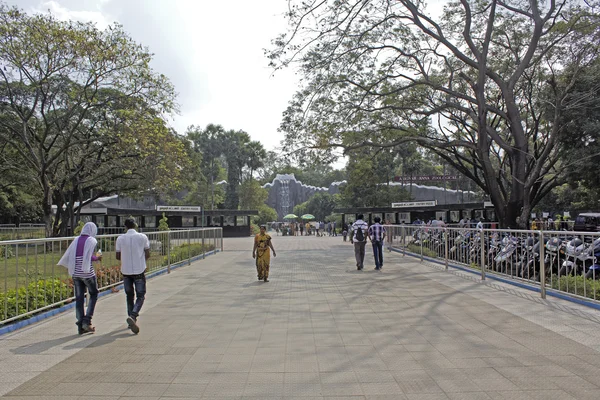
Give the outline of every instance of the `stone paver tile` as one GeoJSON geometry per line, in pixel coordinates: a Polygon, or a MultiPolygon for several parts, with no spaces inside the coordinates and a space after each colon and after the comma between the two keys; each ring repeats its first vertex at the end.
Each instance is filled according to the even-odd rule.
{"type": "Polygon", "coordinates": [[[408,380],[397,380],[398,384],[404,393],[408,394],[413,393],[423,394],[424,393],[433,393],[442,392],[442,390],[436,383],[433,379],[429,378],[430,379],[408,380]]]}
{"type": "MultiPolygon", "coordinates": [[[[408,398],[405,394],[401,393],[395,393],[397,394],[370,395],[364,396],[365,400],[407,400],[408,398]]],[[[360,396],[352,397],[352,398],[348,400],[352,400],[356,398],[360,399],[360,396]]],[[[327,400],[331,399],[327,398],[327,400]]]]}
{"type": "Polygon", "coordinates": [[[359,396],[364,395],[361,385],[357,382],[355,383],[332,383],[322,384],[321,386],[324,397],[335,396],[359,396]]]}
{"type": "Polygon", "coordinates": [[[408,400],[449,400],[448,396],[445,393],[441,392],[439,393],[407,393],[406,396],[408,400]]]}
{"type": "Polygon", "coordinates": [[[499,379],[505,377],[494,368],[488,368],[465,368],[460,371],[466,376],[472,379],[499,379]]]}
{"type": "Polygon", "coordinates": [[[322,383],[325,384],[348,383],[358,383],[358,379],[356,375],[353,371],[347,371],[343,372],[322,372],[319,374],[322,383]]]}
{"type": "Polygon", "coordinates": [[[508,379],[504,378],[482,379],[475,378],[471,380],[476,383],[475,384],[479,386],[481,390],[488,392],[493,391],[517,391],[521,389],[508,379]]]}
{"type": "Polygon", "coordinates": [[[449,393],[446,393],[446,394],[450,400],[490,400],[491,398],[487,393],[483,392],[453,392],[449,393]]]}
{"type": "Polygon", "coordinates": [[[207,386],[206,384],[170,384],[167,389],[163,392],[162,397],[168,398],[169,397],[174,397],[201,398],[207,386]]]}
{"type": "Polygon", "coordinates": [[[533,400],[573,400],[577,399],[577,398],[562,390],[546,390],[544,391],[534,391],[526,392],[529,397],[533,400]]]}
{"type": "Polygon", "coordinates": [[[448,379],[439,379],[433,378],[437,384],[445,393],[460,392],[479,392],[484,391],[479,387],[472,381],[466,378],[461,378],[446,380],[448,379]]]}
{"type": "Polygon", "coordinates": [[[396,382],[394,377],[391,372],[387,371],[367,371],[359,370],[355,372],[359,382],[363,383],[396,382]]]}
{"type": "Polygon", "coordinates": [[[120,396],[124,394],[133,384],[125,383],[97,383],[99,384],[94,384],[91,388],[83,393],[86,396],[120,396]]]}
{"type": "Polygon", "coordinates": [[[170,384],[138,384],[140,383],[130,385],[127,390],[123,393],[121,398],[126,397],[131,397],[149,399],[147,398],[155,397],[159,398],[168,388],[170,384]]]}
{"type": "Polygon", "coordinates": [[[210,383],[213,378],[213,374],[209,373],[194,371],[183,371],[178,373],[171,383],[176,384],[206,384],[210,383]]]}
{"type": "Polygon", "coordinates": [[[283,392],[284,398],[295,397],[309,397],[322,396],[323,394],[321,384],[317,383],[288,384],[286,383],[283,387],[283,392]]]}
{"type": "Polygon", "coordinates": [[[321,384],[321,379],[320,374],[314,372],[312,373],[287,373],[283,374],[285,384],[321,384]]]}
{"type": "Polygon", "coordinates": [[[567,390],[566,390],[569,394],[579,400],[596,400],[600,398],[600,389],[592,389],[576,388],[572,388],[567,390]]]}
{"type": "MultiPolygon", "coordinates": [[[[249,383],[245,385],[242,394],[244,396],[263,396],[264,398],[268,398],[276,396],[284,396],[284,388],[283,383],[249,383]]],[[[228,391],[224,393],[229,394],[227,395],[239,393],[236,387],[233,392],[228,391]]],[[[216,392],[215,395],[216,396],[224,392],[216,392]]],[[[212,392],[206,392],[205,395],[206,396],[212,392]]]]}
{"type": "Polygon", "coordinates": [[[368,396],[371,395],[386,395],[403,394],[402,390],[396,382],[362,382],[360,385],[364,394],[368,396]]]}

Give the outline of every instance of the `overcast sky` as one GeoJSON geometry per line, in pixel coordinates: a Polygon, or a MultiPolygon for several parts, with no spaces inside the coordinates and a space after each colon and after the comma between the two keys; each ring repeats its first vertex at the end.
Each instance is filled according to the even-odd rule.
{"type": "Polygon", "coordinates": [[[11,5],[17,5],[28,13],[52,11],[59,18],[95,22],[100,29],[115,21],[119,22],[135,41],[149,47],[154,56],[153,68],[169,77],[179,93],[180,115],[175,115],[170,124],[181,134],[191,124],[203,127],[210,123],[220,124],[226,129],[244,130],[270,150],[279,145],[283,135],[277,132],[282,114],[297,87],[297,78],[291,70],[273,73],[262,50],[271,46],[269,41],[285,30],[285,21],[282,16],[287,4],[286,0],[62,0],[3,0],[11,5]]]}

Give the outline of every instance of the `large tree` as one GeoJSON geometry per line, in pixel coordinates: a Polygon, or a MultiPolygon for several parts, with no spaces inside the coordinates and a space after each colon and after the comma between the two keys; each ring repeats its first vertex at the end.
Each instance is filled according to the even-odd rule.
{"type": "Polygon", "coordinates": [[[49,14],[28,15],[17,9],[0,3],[0,142],[3,156],[8,151],[16,152],[18,157],[3,157],[2,162],[17,162],[11,166],[38,184],[40,190],[41,204],[48,235],[63,234],[76,209],[98,197],[110,193],[129,193],[141,191],[145,188],[164,189],[177,182],[179,171],[185,161],[181,142],[166,126],[162,116],[174,110],[175,91],[167,78],[154,72],[149,66],[152,56],[146,49],[134,42],[118,24],[100,32],[93,24],[60,21],[49,14]],[[56,205],[56,218],[52,221],[52,205],[56,205]]]}
{"type": "Polygon", "coordinates": [[[561,136],[567,132],[561,116],[566,109],[579,107],[589,95],[571,97],[574,82],[579,74],[599,53],[597,2],[510,0],[463,0],[447,2],[442,11],[419,1],[401,0],[293,1],[287,14],[291,30],[277,39],[269,56],[277,68],[297,62],[305,82],[284,114],[282,129],[286,135],[286,147],[292,151],[317,149],[321,156],[333,155],[331,148],[354,149],[363,146],[395,146],[411,140],[427,148],[470,179],[490,196],[502,227],[524,225],[532,208],[554,187],[565,182],[565,164],[561,157],[561,136]]]}

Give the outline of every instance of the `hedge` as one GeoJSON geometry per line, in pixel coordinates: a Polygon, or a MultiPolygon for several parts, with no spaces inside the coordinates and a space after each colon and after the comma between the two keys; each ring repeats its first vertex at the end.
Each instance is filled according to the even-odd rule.
{"type": "Polygon", "coordinates": [[[48,279],[41,279],[35,282],[31,282],[27,287],[22,287],[16,290],[11,288],[5,293],[0,293],[0,310],[2,311],[0,319],[5,319],[4,308],[7,303],[7,313],[6,318],[11,318],[29,311],[44,307],[64,300],[73,296],[73,290],[71,285],[66,281],[56,278],[50,278],[48,279]],[[19,312],[17,315],[17,303],[19,312]],[[27,308],[28,304],[29,310],[27,308]]]}

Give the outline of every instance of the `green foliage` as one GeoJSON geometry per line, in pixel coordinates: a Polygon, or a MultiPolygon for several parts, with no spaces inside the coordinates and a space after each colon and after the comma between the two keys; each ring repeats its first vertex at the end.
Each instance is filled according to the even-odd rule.
{"type": "MultiPolygon", "coordinates": [[[[207,244],[203,245],[200,243],[194,243],[189,245],[185,244],[171,248],[170,257],[171,264],[174,264],[202,254],[205,252],[211,251],[215,248],[213,244],[207,244]]],[[[163,266],[168,265],[169,257],[165,255],[163,258],[163,266]]]]}
{"type": "MultiPolygon", "coordinates": [[[[565,158],[561,152],[566,136],[573,137],[568,120],[584,129],[597,125],[598,118],[592,115],[585,125],[572,111],[577,110],[586,115],[585,103],[598,102],[598,85],[591,78],[580,92],[574,81],[600,54],[598,43],[600,20],[596,2],[515,2],[510,4],[483,2],[447,2],[439,13],[424,2],[381,0],[356,3],[336,1],[312,2],[290,1],[289,30],[273,41],[273,49],[267,54],[275,67],[299,66],[302,84],[284,113],[281,128],[285,135],[283,143],[285,152],[311,160],[331,161],[360,148],[369,148],[382,153],[400,148],[407,143],[414,143],[440,158],[469,179],[490,197],[501,225],[505,227],[525,223],[533,206],[554,187],[569,181],[566,164],[582,153],[565,158]]],[[[350,186],[353,173],[366,176],[370,169],[379,184],[383,177],[374,172],[384,164],[377,162],[369,166],[355,166],[356,171],[348,170],[350,186]]],[[[579,140],[582,135],[576,135],[578,149],[589,156],[598,153],[594,148],[598,142],[579,140]]],[[[359,194],[357,181],[344,200],[349,203],[359,194]]],[[[374,206],[376,198],[362,197],[355,205],[374,206]]],[[[403,167],[412,168],[409,157],[403,167]]]]}
{"type": "Polygon", "coordinates": [[[416,254],[420,255],[422,250],[423,255],[427,257],[433,258],[437,258],[438,257],[437,253],[432,250],[431,250],[424,245],[421,248],[421,245],[414,244],[410,244],[407,246],[407,250],[416,254]]]}
{"type": "Polygon", "coordinates": [[[268,196],[268,189],[262,188],[258,181],[251,179],[245,181],[240,185],[239,190],[239,205],[241,209],[250,210],[254,210],[258,209],[265,204],[268,196]]]}
{"type": "Polygon", "coordinates": [[[270,207],[265,204],[261,204],[258,208],[259,213],[257,217],[255,217],[253,221],[255,225],[260,225],[265,224],[269,222],[278,221],[278,216],[276,210],[270,207]]]}
{"type": "Polygon", "coordinates": [[[600,297],[600,281],[591,279],[586,279],[583,275],[573,276],[561,276],[559,280],[558,275],[553,275],[551,280],[552,282],[551,287],[554,289],[563,291],[585,297],[599,299],[600,297]]]}
{"type": "Polygon", "coordinates": [[[73,234],[76,236],[80,235],[83,228],[85,224],[82,220],[79,220],[77,225],[74,230],[73,234]]]}
{"type": "MultiPolygon", "coordinates": [[[[4,259],[6,258],[8,259],[14,257],[14,253],[12,247],[13,246],[4,245],[2,246],[0,246],[0,259],[4,259]]],[[[11,240],[11,238],[9,238],[5,240],[11,240]]],[[[0,240],[4,240],[5,239],[1,239],[0,237],[0,240]]]]}
{"type": "Polygon", "coordinates": [[[8,171],[19,171],[23,181],[37,185],[35,193],[49,233],[56,235],[65,233],[69,222],[76,211],[76,204],[85,205],[85,201],[101,196],[115,193],[136,195],[149,189],[157,191],[176,190],[181,183],[180,174],[188,162],[182,141],[167,125],[163,117],[176,110],[174,88],[166,77],[150,69],[152,55],[147,49],[133,41],[119,24],[102,31],[98,30],[94,24],[60,20],[49,14],[30,15],[0,3],[0,66],[4,74],[0,86],[0,141],[9,157],[4,157],[2,168],[8,171]],[[51,228],[52,205],[56,205],[56,218],[51,228]]]}
{"type": "Polygon", "coordinates": [[[300,217],[304,214],[312,214],[317,221],[325,220],[327,216],[331,214],[339,201],[339,196],[320,192],[312,196],[309,200],[294,207],[293,213],[300,217]]]}
{"type": "Polygon", "coordinates": [[[168,223],[168,216],[167,218],[164,212],[162,215],[162,217],[159,221],[159,224],[158,229],[160,232],[169,231],[170,229],[168,223]]]}
{"type": "Polygon", "coordinates": [[[348,174],[348,179],[347,184],[343,186],[340,201],[344,206],[353,207],[389,207],[392,202],[397,202],[406,200],[410,200],[410,195],[403,187],[389,184],[395,175],[395,166],[394,155],[388,152],[378,153],[367,148],[363,148],[352,153],[347,166],[348,174]]]}
{"type": "Polygon", "coordinates": [[[8,304],[7,310],[8,312],[7,318],[11,318],[27,312],[34,309],[44,307],[53,303],[62,301],[73,296],[73,291],[69,284],[57,278],[51,278],[47,279],[41,279],[30,283],[27,287],[23,287],[16,289],[10,289],[6,292],[0,292],[0,304],[8,304]],[[29,305],[29,310],[26,309],[29,305]]]}
{"type": "Polygon", "coordinates": [[[209,124],[204,130],[192,125],[187,132],[188,138],[194,142],[194,148],[203,154],[203,169],[207,172],[206,193],[211,192],[211,206],[222,203],[213,197],[214,184],[219,174],[219,164],[223,159],[226,165],[227,177],[227,183],[223,204],[226,209],[238,209],[240,202],[240,184],[244,179],[244,168],[248,166],[247,180],[251,180],[255,171],[263,166],[267,154],[260,142],[252,141],[247,133],[241,130],[226,130],[220,125],[209,124]]]}
{"type": "Polygon", "coordinates": [[[259,233],[260,232],[260,228],[259,225],[252,223],[251,226],[251,235],[255,235],[259,233]]]}

